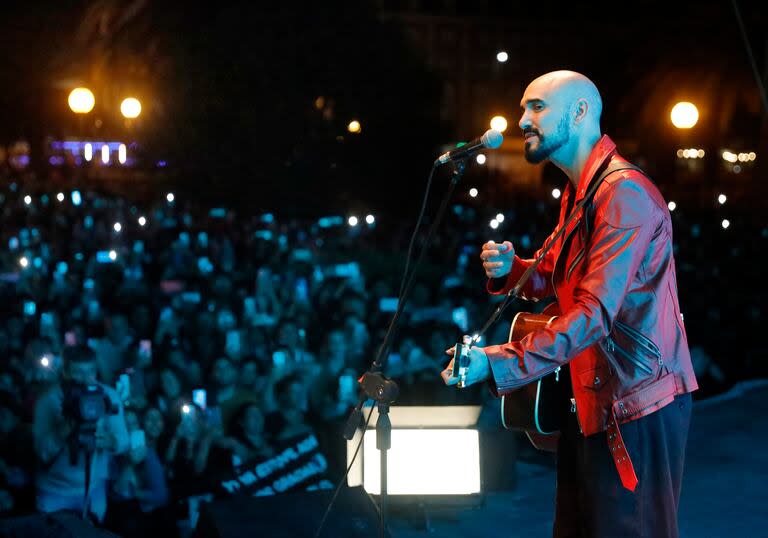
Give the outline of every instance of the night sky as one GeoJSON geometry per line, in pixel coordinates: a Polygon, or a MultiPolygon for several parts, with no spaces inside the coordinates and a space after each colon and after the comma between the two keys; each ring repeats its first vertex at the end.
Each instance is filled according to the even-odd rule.
{"type": "MultiPolygon", "coordinates": [[[[551,69],[570,68],[586,73],[598,84],[605,100],[604,130],[620,137],[648,138],[665,112],[660,109],[673,94],[692,95],[705,104],[709,127],[701,131],[708,140],[743,138],[755,147],[766,140],[766,113],[731,2],[634,2],[619,12],[617,3],[572,2],[523,5],[509,2],[382,2],[341,1],[265,7],[233,2],[219,4],[137,1],[6,2],[0,26],[4,60],[0,73],[0,144],[24,138],[40,149],[45,136],[61,137],[77,133],[94,134],[94,126],[79,124],[65,103],[67,94],[79,80],[96,88],[102,135],[140,140],[147,160],[166,159],[190,188],[214,195],[258,196],[266,207],[290,193],[298,206],[328,197],[328,203],[374,198],[383,203],[397,204],[395,192],[417,193],[441,144],[481,134],[458,132],[453,122],[440,117],[441,76],[414,47],[397,15],[433,15],[478,21],[511,20],[520,30],[521,78],[509,83],[509,115],[515,122],[520,91],[530,79],[551,69]],[[142,120],[129,128],[106,104],[127,92],[142,96],[142,120]],[[361,136],[350,136],[345,128],[349,118],[365,118],[361,136]]],[[[739,2],[759,73],[768,74],[766,18],[754,2],[739,2]]]]}

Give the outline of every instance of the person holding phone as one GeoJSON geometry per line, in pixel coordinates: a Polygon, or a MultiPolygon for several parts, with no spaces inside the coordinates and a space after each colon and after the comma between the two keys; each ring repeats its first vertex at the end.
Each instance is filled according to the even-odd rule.
{"type": "Polygon", "coordinates": [[[313,381],[310,391],[310,404],[313,414],[320,417],[325,421],[333,421],[343,416],[349,407],[357,403],[357,386],[354,373],[347,368],[347,343],[343,329],[338,328],[332,330],[327,333],[321,350],[319,363],[325,365],[313,381]]]}
{"type": "Polygon", "coordinates": [[[214,384],[212,398],[209,403],[220,408],[221,425],[225,431],[231,429],[231,422],[235,412],[245,401],[256,401],[256,395],[252,392],[243,387],[238,385],[238,369],[234,362],[228,356],[221,356],[214,362],[211,375],[214,384]]]}
{"type": "Polygon", "coordinates": [[[169,497],[169,490],[161,460],[155,449],[147,445],[145,432],[141,427],[138,416],[134,411],[127,411],[125,415],[130,440],[128,452],[115,459],[113,473],[114,478],[110,493],[110,506],[105,526],[122,535],[140,535],[140,531],[149,531],[147,519],[142,516],[168,505],[169,497]]]}
{"type": "Polygon", "coordinates": [[[180,498],[205,493],[212,487],[211,479],[232,468],[231,450],[218,444],[223,434],[222,427],[211,427],[208,423],[206,414],[197,404],[187,403],[175,411],[178,423],[166,449],[165,460],[169,475],[172,498],[180,498]]]}

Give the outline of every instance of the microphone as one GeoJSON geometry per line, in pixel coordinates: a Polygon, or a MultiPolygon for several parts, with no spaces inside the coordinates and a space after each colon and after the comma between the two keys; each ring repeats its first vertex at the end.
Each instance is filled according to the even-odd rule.
{"type": "Polygon", "coordinates": [[[435,163],[444,164],[461,160],[471,156],[485,148],[494,149],[500,147],[503,141],[503,135],[498,131],[489,129],[481,136],[462,146],[446,152],[438,157],[435,163]]]}

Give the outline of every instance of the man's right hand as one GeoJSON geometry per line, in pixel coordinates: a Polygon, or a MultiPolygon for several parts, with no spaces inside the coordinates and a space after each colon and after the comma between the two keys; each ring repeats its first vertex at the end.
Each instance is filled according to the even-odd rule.
{"type": "Polygon", "coordinates": [[[482,250],[480,256],[483,261],[483,266],[488,278],[501,278],[508,274],[511,270],[515,252],[512,243],[507,240],[500,244],[490,241],[482,245],[482,250]]]}

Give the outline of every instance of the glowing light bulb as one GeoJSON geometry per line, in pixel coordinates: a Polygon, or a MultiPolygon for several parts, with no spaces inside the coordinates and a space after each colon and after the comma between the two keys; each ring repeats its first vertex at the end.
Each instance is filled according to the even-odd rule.
{"type": "Polygon", "coordinates": [[[678,102],[672,109],[670,115],[671,120],[674,126],[681,129],[686,129],[691,128],[696,125],[699,115],[697,107],[693,104],[689,102],[678,102]]]}

